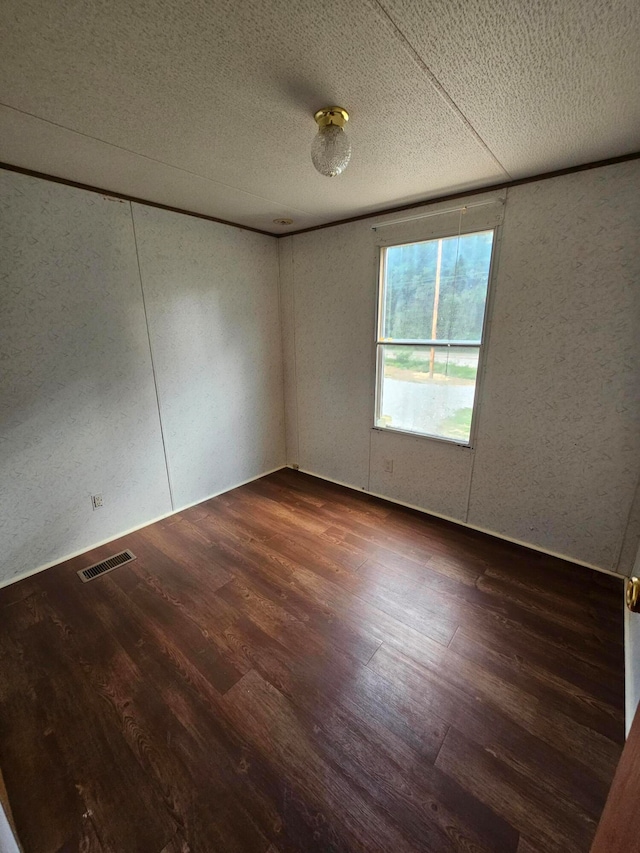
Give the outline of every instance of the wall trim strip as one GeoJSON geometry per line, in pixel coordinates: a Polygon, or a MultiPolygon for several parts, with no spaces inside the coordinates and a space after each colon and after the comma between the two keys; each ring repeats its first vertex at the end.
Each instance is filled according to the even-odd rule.
{"type": "Polygon", "coordinates": [[[499,191],[575,173],[604,167],[624,162],[640,159],[640,151],[521,178],[420,200],[363,214],[284,233],[276,233],[244,225],[209,215],[167,205],[78,182],[68,179],[10,164],[0,161],[0,169],[10,171],[77,188],[126,201],[133,202],[213,222],[279,239],[390,214],[414,209],[446,201],[452,201],[484,193],[499,191]]]}
{"type": "Polygon", "coordinates": [[[87,184],[21,167],[6,163],[0,161],[0,169],[25,175],[95,193],[129,202],[133,202],[148,206],[213,222],[231,227],[272,237],[280,236],[264,230],[249,226],[240,224],[212,216],[132,196],[87,184]]]}
{"type": "Polygon", "coordinates": [[[149,526],[209,500],[213,498],[283,469],[286,465],[279,466],[263,472],[209,495],[202,499],[183,506],[147,521],[95,543],[85,548],[75,551],[55,560],[0,582],[0,589],[11,585],[83,554],[149,526]]]}
{"type": "Polygon", "coordinates": [[[640,151],[628,154],[538,174],[527,177],[465,190],[441,196],[427,198],[422,200],[338,220],[274,236],[283,237],[296,235],[386,215],[396,213],[447,201],[452,201],[481,194],[511,189],[511,188],[547,180],[567,175],[640,159],[640,151]]]}

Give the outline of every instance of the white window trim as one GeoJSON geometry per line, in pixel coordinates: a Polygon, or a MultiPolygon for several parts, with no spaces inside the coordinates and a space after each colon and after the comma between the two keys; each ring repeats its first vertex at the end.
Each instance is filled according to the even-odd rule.
{"type": "MultiPolygon", "coordinates": [[[[497,271],[502,232],[503,211],[505,199],[494,200],[500,207],[498,215],[485,224],[477,223],[465,228],[452,228],[437,229],[435,234],[429,234],[421,237],[411,228],[412,233],[404,235],[397,234],[391,239],[378,239],[375,248],[375,259],[377,296],[376,303],[375,332],[373,344],[373,414],[371,430],[382,434],[387,433],[397,436],[406,436],[412,439],[433,441],[459,449],[475,451],[483,392],[486,360],[489,346],[494,287],[497,271]],[[383,310],[382,306],[384,271],[383,259],[385,250],[391,247],[459,236],[490,230],[494,231],[483,322],[483,330],[480,345],[472,344],[468,346],[479,349],[479,356],[469,442],[390,427],[380,427],[377,423],[378,404],[380,399],[382,375],[380,368],[381,348],[385,343],[379,339],[380,327],[383,310]]],[[[450,214],[451,209],[442,213],[450,214]]],[[[413,224],[413,220],[407,220],[413,224]]]]}

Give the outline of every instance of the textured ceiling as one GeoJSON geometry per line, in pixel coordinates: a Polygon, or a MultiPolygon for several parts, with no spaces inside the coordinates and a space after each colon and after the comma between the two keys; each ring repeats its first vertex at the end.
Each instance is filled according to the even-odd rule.
{"type": "Polygon", "coordinates": [[[272,231],[274,217],[293,217],[293,230],[394,205],[636,151],[640,146],[640,4],[635,0],[334,0],[135,0],[3,0],[0,11],[3,45],[0,63],[0,161],[272,231]],[[315,109],[335,102],[351,112],[348,128],[354,151],[351,165],[342,176],[330,180],[315,173],[310,161],[315,109]]]}

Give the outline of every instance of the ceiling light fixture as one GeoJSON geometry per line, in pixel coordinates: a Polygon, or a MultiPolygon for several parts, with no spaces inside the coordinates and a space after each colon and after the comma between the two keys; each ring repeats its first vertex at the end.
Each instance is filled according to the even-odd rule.
{"type": "Polygon", "coordinates": [[[314,116],[315,120],[319,127],[318,132],[313,141],[311,152],[312,161],[317,171],[326,176],[333,177],[342,173],[349,163],[351,155],[351,144],[348,137],[343,128],[349,118],[348,112],[340,107],[334,106],[318,110],[314,116]]]}

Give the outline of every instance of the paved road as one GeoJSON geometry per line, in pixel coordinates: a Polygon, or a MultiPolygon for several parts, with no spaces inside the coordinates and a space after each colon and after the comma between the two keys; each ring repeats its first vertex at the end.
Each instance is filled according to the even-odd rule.
{"type": "Polygon", "coordinates": [[[473,407],[475,384],[451,384],[444,382],[425,383],[421,382],[411,382],[390,378],[384,379],[382,414],[392,416],[392,421],[389,426],[401,429],[431,433],[437,433],[442,422],[453,415],[457,410],[473,407]]]}

